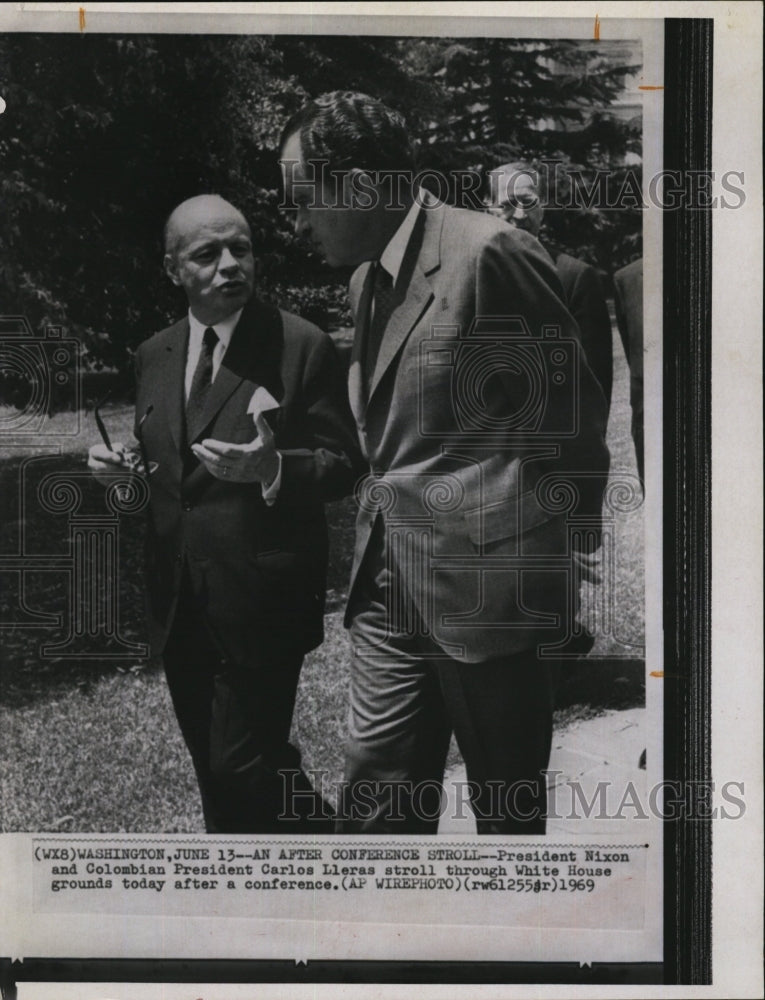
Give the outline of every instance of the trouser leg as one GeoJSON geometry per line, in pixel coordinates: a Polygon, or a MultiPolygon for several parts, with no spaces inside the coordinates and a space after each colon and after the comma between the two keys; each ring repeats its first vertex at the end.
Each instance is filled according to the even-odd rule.
{"type": "Polygon", "coordinates": [[[444,701],[466,766],[469,793],[479,833],[528,835],[545,833],[546,799],[546,775],[551,749],[553,701],[552,669],[549,663],[538,658],[535,650],[475,665],[446,660],[438,667],[444,701]]]}
{"type": "Polygon", "coordinates": [[[212,833],[329,832],[332,820],[326,803],[317,795],[300,767],[300,753],[288,740],[303,654],[270,648],[254,650],[245,662],[226,653],[225,637],[218,635],[206,620],[189,586],[184,586],[172,633],[165,652],[165,670],[180,728],[191,754],[200,788],[207,831],[212,833]]]}
{"type": "Polygon", "coordinates": [[[345,784],[338,832],[436,833],[442,806],[442,783],[451,730],[445,713],[437,679],[430,665],[407,655],[400,649],[385,659],[370,657],[356,651],[353,658],[349,736],[346,749],[345,784]]]}
{"type": "Polygon", "coordinates": [[[399,627],[391,609],[404,592],[384,554],[384,535],[378,521],[356,590],[351,636],[353,651],[345,791],[340,832],[436,832],[442,779],[450,734],[454,729],[466,766],[479,833],[537,834],[545,831],[546,793],[545,773],[551,749],[553,696],[551,666],[533,650],[483,663],[466,663],[451,659],[434,643],[410,602],[404,626],[399,627]]]}
{"type": "Polygon", "coordinates": [[[210,646],[208,638],[191,620],[187,622],[181,607],[163,654],[164,669],[177,721],[192,760],[201,796],[205,827],[208,832],[216,832],[219,824],[219,811],[210,769],[210,733],[214,685],[211,664],[215,652],[210,646]]]}
{"type": "Polygon", "coordinates": [[[403,629],[391,627],[389,591],[391,579],[383,558],[367,566],[351,629],[352,656],[348,743],[346,749],[344,794],[342,798],[338,832],[389,833],[436,833],[441,810],[443,773],[451,733],[433,660],[439,651],[425,643],[431,656],[425,655],[418,627],[403,629]]]}

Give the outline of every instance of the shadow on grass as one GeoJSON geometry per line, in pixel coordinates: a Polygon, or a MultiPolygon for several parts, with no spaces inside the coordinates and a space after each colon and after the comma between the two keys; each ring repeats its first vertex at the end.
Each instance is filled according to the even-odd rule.
{"type": "Polygon", "coordinates": [[[559,674],[556,689],[556,708],[565,716],[568,711],[585,705],[597,710],[620,710],[645,706],[645,660],[637,658],[621,658],[585,659],[564,665],[559,674]]]}

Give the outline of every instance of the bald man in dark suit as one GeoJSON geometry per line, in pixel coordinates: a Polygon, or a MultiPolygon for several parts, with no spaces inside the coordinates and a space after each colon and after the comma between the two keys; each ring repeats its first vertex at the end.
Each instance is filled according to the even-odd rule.
{"type": "MultiPolygon", "coordinates": [[[[141,344],[136,354],[137,392],[135,431],[150,467],[151,494],[147,566],[152,650],[162,654],[173,704],[197,774],[207,830],[212,833],[322,832],[331,829],[331,819],[300,768],[300,752],[288,742],[296,690],[304,654],[322,642],[328,542],[323,504],[352,490],[356,447],[339,363],[331,340],[313,325],[253,298],[254,262],[250,228],[240,212],[220,197],[207,195],[190,199],[174,209],[166,228],[165,269],[170,279],[186,293],[189,314],[141,344]]],[[[125,463],[125,448],[92,447],[89,466],[101,477],[125,463]]]]}

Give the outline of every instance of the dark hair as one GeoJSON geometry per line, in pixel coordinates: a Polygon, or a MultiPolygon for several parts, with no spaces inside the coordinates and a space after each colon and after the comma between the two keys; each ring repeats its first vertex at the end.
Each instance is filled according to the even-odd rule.
{"type": "Polygon", "coordinates": [[[365,94],[348,91],[334,91],[322,95],[309,102],[288,121],[281,134],[279,146],[280,152],[292,134],[299,133],[302,154],[305,161],[326,161],[331,170],[349,170],[353,168],[372,171],[397,171],[415,168],[414,148],[403,117],[378,100],[365,94]]]}

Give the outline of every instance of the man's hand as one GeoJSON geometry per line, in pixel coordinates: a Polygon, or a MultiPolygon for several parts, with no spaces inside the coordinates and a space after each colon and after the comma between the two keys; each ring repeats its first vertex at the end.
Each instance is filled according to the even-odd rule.
{"type": "Polygon", "coordinates": [[[126,460],[127,448],[122,442],[116,442],[111,450],[103,443],[96,444],[89,449],[88,467],[93,473],[98,482],[105,486],[109,486],[114,480],[111,476],[99,474],[117,471],[118,468],[127,468],[126,460]]]}
{"type": "Polygon", "coordinates": [[[581,582],[587,582],[594,585],[598,585],[603,582],[602,571],[602,548],[598,548],[595,552],[587,552],[574,550],[573,555],[581,582]]]}
{"type": "Polygon", "coordinates": [[[192,444],[192,450],[210,474],[221,480],[242,483],[257,482],[267,486],[273,482],[279,471],[279,457],[275,447],[273,433],[262,412],[254,420],[259,435],[252,441],[243,445],[228,443],[207,438],[200,444],[192,444]]]}

